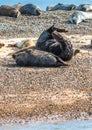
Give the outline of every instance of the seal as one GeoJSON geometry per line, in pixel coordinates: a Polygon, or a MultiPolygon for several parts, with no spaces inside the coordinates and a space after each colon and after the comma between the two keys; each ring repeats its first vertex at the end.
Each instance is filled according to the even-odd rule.
{"type": "Polygon", "coordinates": [[[53,67],[64,66],[68,66],[65,62],[64,64],[64,60],[63,62],[60,58],[53,54],[48,52],[38,50],[34,49],[23,49],[25,50],[21,50],[12,55],[12,56],[15,60],[17,64],[17,65],[22,66],[31,66],[35,67],[33,66],[38,67],[53,67]]]}
{"type": "Polygon", "coordinates": [[[18,3],[18,4],[13,5],[13,7],[19,10],[21,10],[19,9],[23,6],[22,3],[18,3]]]}
{"type": "Polygon", "coordinates": [[[72,4],[64,4],[58,3],[58,4],[51,8],[49,11],[62,10],[72,10],[76,9],[76,5],[72,4]]]}
{"type": "Polygon", "coordinates": [[[39,15],[41,14],[41,9],[39,7],[32,4],[27,4],[23,6],[20,8],[20,10],[21,14],[34,15],[38,16],[39,15]]]}
{"type": "Polygon", "coordinates": [[[0,15],[3,16],[15,17],[16,18],[21,14],[20,11],[11,6],[6,5],[2,5],[1,7],[0,5],[0,15]]]}
{"type": "Polygon", "coordinates": [[[70,40],[69,40],[65,38],[57,32],[66,32],[68,31],[64,29],[60,29],[53,26],[55,25],[52,26],[49,28],[43,31],[37,41],[36,45],[36,49],[45,51],[50,52],[58,56],[63,60],[66,61],[70,60],[73,56],[73,48],[71,43],[70,40]]]}
{"type": "Polygon", "coordinates": [[[92,4],[82,4],[78,6],[77,9],[77,10],[86,11],[92,11],[92,4]]]}
{"type": "Polygon", "coordinates": [[[16,47],[20,49],[27,47],[31,47],[35,46],[35,42],[34,44],[33,40],[29,39],[25,40],[24,40],[15,44],[14,47],[16,47]]]}
{"type": "Polygon", "coordinates": [[[87,19],[92,19],[92,13],[90,12],[76,11],[74,12],[73,12],[71,16],[69,18],[69,22],[75,24],[79,24],[81,22],[86,20],[87,19]]]}
{"type": "Polygon", "coordinates": [[[50,11],[53,7],[54,6],[49,6],[49,4],[46,8],[46,11],[50,11]]]}

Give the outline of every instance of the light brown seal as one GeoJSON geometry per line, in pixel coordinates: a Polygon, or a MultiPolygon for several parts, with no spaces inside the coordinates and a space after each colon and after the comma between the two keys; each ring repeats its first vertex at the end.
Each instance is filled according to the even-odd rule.
{"type": "Polygon", "coordinates": [[[58,56],[63,60],[65,61],[70,60],[73,56],[73,48],[71,43],[70,40],[67,39],[58,33],[59,32],[66,32],[66,31],[65,29],[61,29],[54,27],[54,25],[49,28],[43,31],[37,41],[36,45],[36,49],[45,51],[50,52],[58,56]]]}
{"type": "Polygon", "coordinates": [[[3,16],[8,16],[17,18],[20,14],[20,11],[11,6],[6,5],[2,5],[1,7],[0,5],[0,15],[3,16]]]}
{"type": "Polygon", "coordinates": [[[44,67],[54,67],[63,66],[67,66],[67,64],[58,57],[55,55],[51,53],[47,52],[34,49],[23,49],[25,50],[21,50],[12,55],[15,60],[17,64],[17,65],[22,66],[29,66],[44,67]]]}
{"type": "Polygon", "coordinates": [[[31,47],[35,46],[35,42],[34,44],[33,40],[29,39],[25,40],[24,40],[15,44],[14,46],[20,49],[27,47],[31,47]]]}

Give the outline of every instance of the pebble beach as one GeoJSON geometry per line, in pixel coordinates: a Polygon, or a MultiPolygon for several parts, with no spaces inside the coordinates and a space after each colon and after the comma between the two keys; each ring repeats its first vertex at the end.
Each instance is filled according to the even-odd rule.
{"type": "Polygon", "coordinates": [[[82,22],[78,25],[70,24],[68,20],[73,11],[66,11],[58,10],[56,11],[43,11],[41,15],[37,16],[28,16],[22,15],[17,18],[7,17],[4,16],[0,17],[0,43],[4,43],[4,47],[0,48],[0,123],[11,122],[24,122],[33,120],[36,121],[49,121],[49,120],[53,121],[57,120],[61,121],[65,120],[86,119],[92,119],[92,47],[91,43],[92,35],[92,20],[87,20],[84,22],[82,22]],[[8,44],[13,44],[24,39],[33,39],[35,45],[36,41],[43,30],[49,27],[54,24],[59,28],[64,28],[69,31],[64,34],[60,34],[70,39],[74,48],[80,49],[80,53],[73,57],[72,60],[68,61],[69,66],[67,67],[48,68],[34,67],[18,67],[15,62],[12,58],[11,54],[19,49],[15,47],[9,47],[8,44]]]}

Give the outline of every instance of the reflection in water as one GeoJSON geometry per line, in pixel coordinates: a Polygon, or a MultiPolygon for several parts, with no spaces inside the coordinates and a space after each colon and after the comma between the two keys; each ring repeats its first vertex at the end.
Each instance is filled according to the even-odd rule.
{"type": "Polygon", "coordinates": [[[0,128],[0,130],[92,130],[92,120],[89,120],[85,121],[69,121],[61,122],[57,122],[51,123],[53,122],[49,123],[51,122],[48,123],[44,122],[40,123],[34,123],[22,125],[21,124],[11,125],[7,124],[9,125],[4,125],[3,127],[3,124],[0,128]]]}

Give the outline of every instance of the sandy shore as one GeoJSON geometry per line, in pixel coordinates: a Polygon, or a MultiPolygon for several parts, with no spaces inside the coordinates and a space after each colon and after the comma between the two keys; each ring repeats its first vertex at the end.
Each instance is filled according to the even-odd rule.
{"type": "MultiPolygon", "coordinates": [[[[7,40],[7,38],[9,34],[3,36],[0,40],[0,42],[5,44],[5,46],[0,49],[0,123],[10,122],[14,121],[15,122],[25,122],[29,120],[47,121],[52,120],[50,121],[60,120],[83,119],[92,119],[92,48],[90,43],[92,38],[92,33],[91,35],[90,31],[85,36],[83,31],[83,33],[75,34],[71,34],[71,35],[67,33],[66,36],[70,39],[72,43],[74,48],[80,49],[80,53],[73,57],[71,61],[68,62],[70,66],[66,67],[53,68],[21,67],[16,66],[15,62],[9,54],[14,52],[19,49],[12,47],[8,47],[8,44],[14,44],[22,40],[31,38],[33,37],[28,37],[28,35],[26,32],[26,37],[14,38],[12,34],[7,40]]],[[[35,40],[38,38],[34,35],[33,40],[35,40]]],[[[23,34],[22,32],[20,36],[24,35],[23,34]]],[[[15,30],[16,36],[17,34],[15,30]]],[[[78,26],[82,26],[82,23],[81,25],[78,26]]]]}

